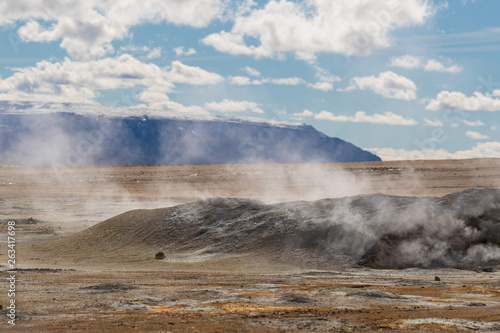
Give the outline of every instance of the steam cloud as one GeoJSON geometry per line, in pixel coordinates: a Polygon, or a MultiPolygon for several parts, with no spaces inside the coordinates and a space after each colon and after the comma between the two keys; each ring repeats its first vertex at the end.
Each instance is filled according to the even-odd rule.
{"type": "Polygon", "coordinates": [[[283,261],[296,265],[297,259],[293,253],[302,252],[302,265],[311,266],[322,261],[323,266],[338,267],[356,263],[374,268],[443,267],[473,268],[500,264],[500,190],[482,188],[462,191],[439,198],[398,197],[378,194],[319,200],[272,204],[268,205],[253,200],[212,198],[173,207],[153,210],[135,210],[117,216],[48,246],[56,248],[64,247],[66,253],[89,258],[92,254],[120,255],[120,249],[127,248],[138,256],[150,257],[160,249],[169,257],[184,256],[229,256],[242,253],[253,253],[260,258],[283,261]]]}

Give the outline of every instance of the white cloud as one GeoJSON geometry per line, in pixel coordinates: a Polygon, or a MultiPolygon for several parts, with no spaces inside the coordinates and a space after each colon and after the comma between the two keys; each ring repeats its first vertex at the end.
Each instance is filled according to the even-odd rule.
{"type": "Polygon", "coordinates": [[[300,78],[296,77],[292,77],[288,78],[285,78],[271,79],[271,82],[277,85],[290,85],[294,86],[305,83],[304,82],[304,80],[300,78]]]}
{"type": "Polygon", "coordinates": [[[0,80],[0,95],[2,99],[40,101],[76,102],[89,103],[98,96],[98,90],[127,89],[145,87],[154,88],[155,92],[164,94],[174,91],[174,83],[203,84],[215,84],[224,80],[221,76],[215,73],[208,72],[198,67],[187,66],[175,60],[169,68],[163,68],[151,63],[143,63],[130,55],[125,54],[118,57],[87,61],[73,61],[68,58],[61,62],[52,63],[47,61],[42,61],[31,67],[14,69],[15,73],[9,77],[0,80]]]}
{"type": "Polygon", "coordinates": [[[442,127],[443,125],[442,121],[438,120],[434,120],[424,119],[425,125],[428,126],[438,127],[442,127]]]}
{"type": "Polygon", "coordinates": [[[389,66],[394,67],[398,67],[410,69],[415,68],[417,68],[421,66],[421,58],[416,57],[408,55],[403,55],[403,56],[391,58],[391,62],[390,62],[389,66]]]}
{"type": "Polygon", "coordinates": [[[333,84],[329,82],[317,82],[313,84],[309,83],[308,86],[312,88],[317,90],[328,91],[333,90],[333,84]]]}
{"type": "Polygon", "coordinates": [[[124,46],[120,47],[120,50],[124,52],[132,53],[139,52],[149,52],[150,50],[151,49],[147,46],[142,46],[126,45],[128,46],[124,46]]]}
{"type": "Polygon", "coordinates": [[[229,79],[232,85],[260,85],[269,83],[279,85],[291,85],[293,86],[306,83],[303,79],[297,77],[283,78],[272,78],[252,79],[248,77],[242,76],[230,76],[229,79]]]}
{"type": "Polygon", "coordinates": [[[257,70],[248,66],[245,66],[245,67],[241,69],[247,73],[247,74],[251,76],[258,77],[262,74],[257,70]]]}
{"type": "Polygon", "coordinates": [[[451,59],[446,61],[450,63],[447,67],[441,62],[434,59],[430,59],[426,60],[420,57],[416,57],[409,55],[402,55],[404,56],[395,57],[391,58],[389,66],[393,67],[408,68],[406,69],[422,68],[426,71],[431,71],[451,73],[459,73],[464,69],[460,66],[451,64],[451,59]]]}
{"type": "Polygon", "coordinates": [[[137,95],[138,98],[148,104],[149,108],[154,109],[173,111],[177,113],[184,114],[191,116],[208,116],[211,114],[199,106],[185,106],[179,103],[171,101],[168,96],[164,92],[155,90],[154,88],[149,88],[142,92],[137,95]]]}
{"type": "Polygon", "coordinates": [[[306,108],[303,112],[299,113],[294,113],[292,114],[292,118],[295,120],[301,120],[305,117],[313,117],[314,115],[314,113],[307,109],[306,108]]]}
{"type": "Polygon", "coordinates": [[[328,91],[333,90],[333,83],[341,81],[340,77],[333,75],[327,70],[321,67],[316,63],[311,64],[315,71],[316,71],[315,76],[318,80],[319,81],[313,84],[309,82],[308,86],[310,87],[317,90],[328,91]]]}
{"type": "Polygon", "coordinates": [[[205,104],[205,108],[209,110],[223,112],[242,112],[249,111],[260,114],[264,113],[257,103],[248,101],[236,101],[224,99],[223,101],[219,102],[211,102],[205,104]]]}
{"type": "Polygon", "coordinates": [[[191,48],[190,48],[186,50],[185,49],[184,47],[177,47],[172,50],[176,53],[176,54],[178,57],[181,56],[188,56],[193,55],[197,53],[195,49],[191,48]]]}
{"type": "Polygon", "coordinates": [[[369,89],[378,94],[387,98],[406,100],[412,100],[416,99],[416,93],[417,89],[415,83],[406,77],[398,75],[391,71],[389,71],[380,73],[378,77],[373,76],[355,77],[350,81],[350,86],[345,89],[339,89],[339,91],[349,91],[358,89],[361,90],[369,89]]]}
{"type": "Polygon", "coordinates": [[[326,120],[340,122],[372,123],[377,124],[410,126],[418,124],[414,119],[407,119],[402,116],[395,114],[391,112],[384,112],[383,114],[379,114],[367,115],[365,112],[361,111],[356,112],[354,116],[336,115],[330,112],[326,111],[321,111],[320,113],[315,115],[314,118],[320,120],[326,120]]]}
{"type": "Polygon", "coordinates": [[[391,33],[399,28],[424,24],[433,13],[433,7],[429,1],[419,0],[398,0],[394,1],[378,0],[367,1],[363,0],[340,1],[322,0],[312,0],[300,2],[283,0],[279,1],[271,0],[263,8],[256,8],[247,15],[236,16],[232,30],[211,34],[202,40],[206,45],[210,45],[222,52],[233,54],[251,55],[257,58],[266,57],[275,57],[282,58],[285,53],[292,53],[299,59],[313,62],[319,52],[347,55],[366,55],[375,49],[388,47],[391,43],[391,33]]]}
{"type": "Polygon", "coordinates": [[[314,116],[314,113],[306,109],[301,113],[294,113],[293,115],[295,116],[310,117],[314,116]]]}
{"type": "Polygon", "coordinates": [[[60,47],[66,49],[70,56],[79,59],[90,59],[104,56],[114,52],[112,41],[122,39],[128,36],[131,27],[148,22],[154,23],[167,22],[179,25],[187,25],[197,27],[205,27],[213,20],[222,16],[227,4],[225,0],[182,0],[115,1],[85,0],[51,1],[45,0],[16,0],[15,4],[7,1],[0,2],[0,26],[10,24],[19,21],[25,24],[17,31],[22,40],[32,42],[47,42],[61,40],[60,47]]]}
{"type": "Polygon", "coordinates": [[[242,76],[230,76],[229,79],[232,85],[250,85],[252,84],[252,80],[250,78],[242,76]]]}
{"type": "Polygon", "coordinates": [[[157,47],[152,50],[147,54],[146,59],[151,60],[151,59],[155,59],[161,57],[162,51],[161,47],[157,47]]]}
{"type": "Polygon", "coordinates": [[[480,133],[472,131],[467,131],[466,134],[469,138],[471,138],[475,140],[484,140],[490,138],[486,135],[484,135],[480,133]]]}
{"type": "Polygon", "coordinates": [[[447,67],[439,61],[431,59],[432,60],[428,60],[424,67],[425,71],[434,71],[439,72],[454,73],[458,73],[462,71],[464,69],[460,66],[456,65],[451,65],[447,67]]]}
{"type": "Polygon", "coordinates": [[[196,85],[216,84],[225,81],[223,77],[216,73],[209,72],[200,68],[201,67],[195,67],[182,64],[180,61],[173,61],[170,69],[166,74],[168,78],[171,82],[180,83],[184,83],[196,85]]]}
{"type": "Polygon", "coordinates": [[[464,119],[462,120],[463,124],[464,124],[468,126],[475,127],[486,126],[484,125],[486,124],[479,120],[475,121],[469,121],[464,119]]]}
{"type": "Polygon", "coordinates": [[[443,149],[431,149],[422,151],[418,150],[411,150],[388,148],[363,148],[379,156],[383,160],[406,160],[429,159],[459,159],[482,158],[500,158],[500,142],[494,142],[479,143],[469,150],[459,151],[451,153],[443,149]]]}
{"type": "Polygon", "coordinates": [[[158,58],[162,56],[162,48],[158,47],[151,49],[147,46],[145,46],[125,45],[127,46],[121,46],[119,50],[125,53],[133,54],[137,53],[141,54],[141,53],[145,55],[144,58],[148,60],[154,59],[158,58]]]}
{"type": "Polygon", "coordinates": [[[474,92],[472,96],[467,96],[460,92],[441,91],[436,98],[431,100],[426,107],[427,110],[439,110],[456,109],[470,111],[500,111],[500,99],[492,97],[488,94],[484,94],[480,92],[474,92]]]}

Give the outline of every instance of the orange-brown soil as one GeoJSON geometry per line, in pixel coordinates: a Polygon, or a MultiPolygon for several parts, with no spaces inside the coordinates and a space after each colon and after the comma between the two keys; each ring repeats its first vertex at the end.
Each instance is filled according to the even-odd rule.
{"type": "MultiPolygon", "coordinates": [[[[75,262],[66,258],[62,247],[37,253],[32,250],[33,245],[47,242],[88,227],[129,209],[165,207],[213,196],[258,199],[267,202],[306,200],[370,193],[422,196],[440,196],[460,190],[481,186],[500,187],[500,159],[482,159],[455,161],[414,161],[311,165],[135,166],[63,168],[0,167],[1,250],[0,262],[7,270],[7,221],[16,220],[16,326],[11,327],[4,312],[0,318],[1,331],[39,331],[236,332],[293,332],[424,331],[500,331],[500,272],[434,269],[374,270],[364,268],[326,271],[305,269],[296,263],[270,262],[246,255],[200,261],[138,260],[125,257],[115,262],[92,260],[75,262]]],[[[0,292],[0,305],[6,310],[8,285],[3,283],[0,292]]],[[[3,281],[9,274],[4,270],[1,274],[3,281]]]]}

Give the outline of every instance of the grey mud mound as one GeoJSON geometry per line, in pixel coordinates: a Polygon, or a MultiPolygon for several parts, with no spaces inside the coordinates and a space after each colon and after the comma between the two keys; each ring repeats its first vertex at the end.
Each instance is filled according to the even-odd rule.
{"type": "Polygon", "coordinates": [[[447,267],[474,269],[481,267],[500,267],[500,190],[488,188],[479,188],[458,192],[440,198],[422,197],[401,197],[378,194],[303,202],[284,203],[267,205],[258,201],[222,198],[214,198],[162,209],[130,211],[107,220],[85,230],[49,244],[40,244],[41,248],[46,246],[60,250],[61,255],[88,260],[96,257],[107,260],[135,260],[154,259],[156,253],[163,251],[167,260],[181,256],[196,256],[205,260],[241,254],[254,254],[256,258],[266,258],[292,264],[297,263],[304,267],[311,263],[326,263],[332,267],[349,264],[363,265],[374,268],[447,267]]]}

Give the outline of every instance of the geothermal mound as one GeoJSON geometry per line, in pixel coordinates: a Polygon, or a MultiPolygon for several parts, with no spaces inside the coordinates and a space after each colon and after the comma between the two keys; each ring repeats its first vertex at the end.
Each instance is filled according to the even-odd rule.
{"type": "Polygon", "coordinates": [[[154,259],[155,253],[164,252],[166,261],[184,256],[210,259],[241,254],[253,254],[257,258],[266,258],[295,264],[296,253],[301,253],[301,265],[322,262],[334,267],[347,264],[359,264],[374,268],[443,267],[473,268],[500,265],[500,190],[488,188],[477,188],[454,193],[440,198],[422,197],[402,197],[377,194],[306,202],[302,201],[267,205],[258,201],[222,198],[214,198],[162,209],[130,211],[114,217],[85,230],[49,244],[41,244],[40,248],[48,247],[58,249],[62,256],[91,260],[96,257],[115,261],[154,259]]]}

